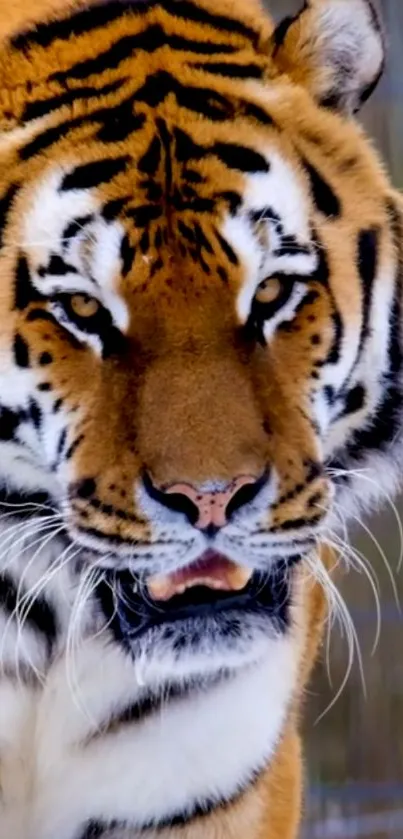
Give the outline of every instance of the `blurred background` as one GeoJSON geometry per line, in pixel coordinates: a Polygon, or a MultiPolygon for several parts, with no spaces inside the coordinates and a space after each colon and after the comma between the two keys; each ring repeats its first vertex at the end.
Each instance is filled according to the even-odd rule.
{"type": "MultiPolygon", "coordinates": [[[[357,523],[352,533],[354,548],[368,560],[379,581],[382,617],[380,638],[374,651],[377,632],[377,616],[373,591],[366,577],[356,571],[341,576],[339,583],[355,624],[362,657],[361,673],[357,655],[349,678],[340,695],[348,664],[347,644],[335,628],[307,696],[305,730],[307,787],[307,809],[304,839],[403,839],[403,616],[398,601],[403,605],[403,569],[398,573],[399,559],[403,549],[400,518],[403,511],[403,499],[394,510],[392,499],[385,498],[385,507],[381,514],[357,523]]],[[[403,188],[403,0],[378,0],[386,26],[388,41],[388,61],[386,73],[376,92],[360,116],[383,156],[396,186],[403,188]]],[[[302,7],[303,0],[265,0],[276,21],[302,7]]]]}

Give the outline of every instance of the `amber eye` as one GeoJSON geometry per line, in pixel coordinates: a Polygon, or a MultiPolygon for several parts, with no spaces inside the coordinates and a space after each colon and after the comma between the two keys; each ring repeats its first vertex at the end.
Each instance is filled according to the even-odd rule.
{"type": "Polygon", "coordinates": [[[259,286],[255,298],[256,302],[263,305],[270,305],[276,302],[280,298],[282,297],[283,291],[283,286],[279,279],[274,277],[264,280],[259,286]]]}
{"type": "Polygon", "coordinates": [[[113,325],[110,313],[102,305],[97,299],[85,293],[76,293],[74,294],[60,294],[53,299],[61,316],[63,323],[70,322],[75,325],[82,331],[87,333],[100,335],[106,331],[111,329],[113,325]]]}
{"type": "Polygon", "coordinates": [[[247,327],[249,332],[264,346],[266,342],[264,336],[264,324],[274,318],[291,298],[298,278],[291,276],[273,276],[267,278],[261,282],[256,291],[252,304],[251,312],[247,327]]]}
{"type": "Polygon", "coordinates": [[[97,315],[101,308],[100,304],[96,299],[84,294],[76,294],[71,296],[70,303],[71,312],[79,318],[92,318],[97,315]]]}

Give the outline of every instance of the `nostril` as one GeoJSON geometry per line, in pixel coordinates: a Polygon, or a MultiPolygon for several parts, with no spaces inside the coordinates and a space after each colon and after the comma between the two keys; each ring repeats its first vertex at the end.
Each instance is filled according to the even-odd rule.
{"type": "Polygon", "coordinates": [[[172,492],[169,493],[157,488],[148,474],[144,472],[143,479],[143,484],[149,496],[167,509],[184,514],[192,525],[196,525],[199,518],[199,510],[196,504],[185,494],[172,492]]]}
{"type": "Polygon", "coordinates": [[[226,516],[229,521],[232,517],[240,508],[253,501],[267,482],[268,477],[265,472],[260,478],[243,485],[236,491],[229,501],[226,508],[226,516]]]}
{"type": "Polygon", "coordinates": [[[259,479],[243,476],[234,480],[234,482],[222,490],[204,491],[184,482],[175,484],[163,489],[158,488],[146,472],[143,476],[144,486],[149,496],[166,508],[185,515],[190,523],[212,538],[228,523],[231,517],[238,509],[254,500],[268,479],[266,473],[259,479]]]}

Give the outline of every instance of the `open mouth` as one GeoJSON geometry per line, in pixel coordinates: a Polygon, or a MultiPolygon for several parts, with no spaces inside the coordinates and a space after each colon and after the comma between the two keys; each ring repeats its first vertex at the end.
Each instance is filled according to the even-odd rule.
{"type": "Polygon", "coordinates": [[[289,565],[283,562],[277,563],[270,573],[254,572],[213,551],[208,551],[196,562],[170,575],[149,578],[142,583],[136,580],[130,571],[112,573],[100,583],[98,592],[104,612],[113,629],[122,639],[133,640],[149,629],[182,621],[197,620],[206,622],[213,617],[216,621],[224,614],[228,617],[232,612],[238,621],[242,613],[262,615],[268,618],[281,629],[288,623],[288,612],[290,596],[290,582],[289,565]]]}

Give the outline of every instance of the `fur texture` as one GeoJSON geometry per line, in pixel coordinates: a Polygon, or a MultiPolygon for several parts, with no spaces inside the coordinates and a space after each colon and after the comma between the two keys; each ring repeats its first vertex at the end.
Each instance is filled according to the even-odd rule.
{"type": "Polygon", "coordinates": [[[374,88],[384,61],[383,30],[369,0],[313,0],[276,30],[257,2],[234,0],[152,0],[96,2],[37,0],[28,13],[24,2],[0,7],[0,528],[0,625],[2,630],[0,692],[0,834],[23,839],[296,839],[301,816],[301,762],[298,725],[304,690],[320,641],[333,558],[325,543],[350,517],[396,489],[401,469],[401,199],[392,189],[376,154],[351,116],[374,88]],[[212,550],[249,569],[260,583],[250,609],[142,628],[149,605],[145,586],[152,575],[177,572],[212,550]],[[225,526],[201,530],[173,487],[219,498],[245,476],[257,489],[237,500],[225,526]]]}

